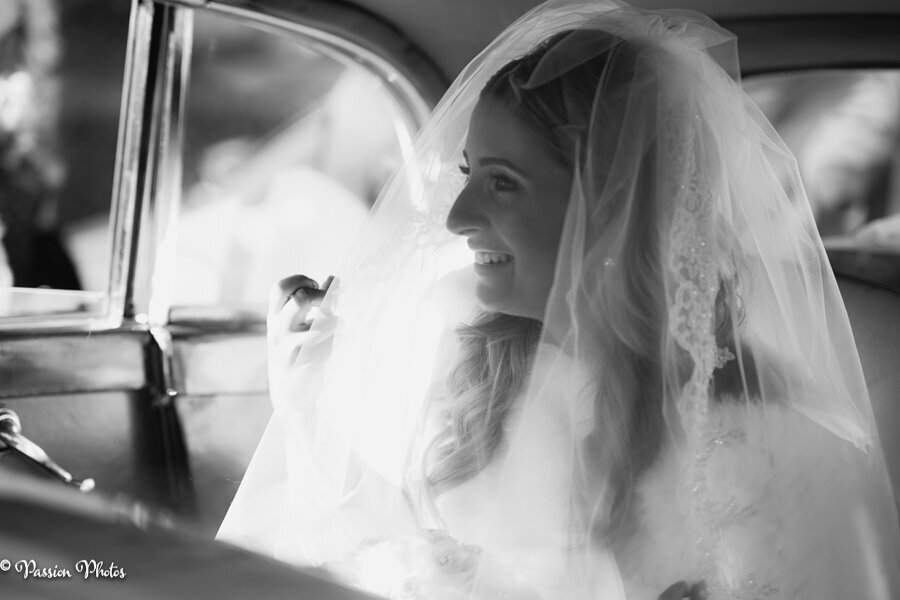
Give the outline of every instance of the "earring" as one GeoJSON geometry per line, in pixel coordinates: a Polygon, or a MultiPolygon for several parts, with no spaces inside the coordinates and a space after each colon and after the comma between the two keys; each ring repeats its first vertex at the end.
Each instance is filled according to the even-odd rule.
{"type": "Polygon", "coordinates": [[[607,257],[604,261],[603,264],[605,268],[610,268],[614,266],[615,262],[611,257],[607,257]]]}

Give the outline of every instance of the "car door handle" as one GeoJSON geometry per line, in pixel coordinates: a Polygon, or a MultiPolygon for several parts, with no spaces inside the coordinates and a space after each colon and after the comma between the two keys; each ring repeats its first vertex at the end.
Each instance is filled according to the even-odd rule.
{"type": "Polygon", "coordinates": [[[5,408],[0,408],[0,444],[5,444],[8,449],[12,450],[27,460],[38,466],[63,482],[74,487],[79,490],[85,492],[92,490],[95,484],[93,479],[78,480],[52,460],[42,448],[21,434],[21,423],[17,414],[12,410],[5,408]]]}

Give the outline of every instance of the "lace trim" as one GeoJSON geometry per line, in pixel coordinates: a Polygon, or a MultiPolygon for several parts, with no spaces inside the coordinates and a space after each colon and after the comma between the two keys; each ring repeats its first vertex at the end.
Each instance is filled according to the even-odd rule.
{"type": "Polygon", "coordinates": [[[676,406],[686,432],[690,461],[685,476],[690,489],[692,526],[698,556],[711,598],[725,597],[746,600],[758,600],[772,597],[778,590],[765,582],[757,582],[752,575],[741,581],[735,581],[721,570],[719,562],[720,544],[724,530],[752,516],[752,508],[739,506],[735,498],[714,501],[708,494],[706,473],[710,457],[722,445],[739,442],[740,431],[721,435],[712,429],[709,422],[709,385],[714,371],[736,357],[729,349],[715,346],[715,303],[719,287],[719,271],[713,240],[714,201],[711,180],[698,163],[698,132],[703,119],[684,110],[673,110],[664,116],[664,122],[668,124],[665,159],[672,165],[671,195],[675,203],[671,233],[669,269],[676,285],[669,313],[669,331],[680,347],[691,355],[694,365],[690,378],[684,386],[676,406]]]}

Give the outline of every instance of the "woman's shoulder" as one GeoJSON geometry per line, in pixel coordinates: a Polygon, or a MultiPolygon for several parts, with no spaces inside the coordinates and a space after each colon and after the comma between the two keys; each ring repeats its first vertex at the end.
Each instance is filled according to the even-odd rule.
{"type": "Polygon", "coordinates": [[[747,344],[734,353],[731,358],[713,372],[711,391],[705,436],[720,454],[729,455],[729,448],[742,452],[765,449],[767,455],[797,458],[797,453],[810,454],[812,460],[825,448],[838,448],[847,439],[860,440],[859,427],[849,428],[849,422],[836,429],[830,419],[815,407],[833,406],[833,401],[827,396],[838,392],[824,390],[813,380],[806,376],[801,368],[787,363],[773,350],[747,344]]]}
{"type": "Polygon", "coordinates": [[[735,361],[723,368],[714,385],[715,392],[710,402],[703,437],[707,476],[712,486],[717,483],[727,489],[754,490],[769,496],[798,496],[816,487],[813,482],[836,477],[847,479],[848,463],[860,454],[850,439],[859,439],[847,422],[839,427],[814,407],[830,405],[828,399],[817,395],[827,394],[811,381],[804,381],[802,374],[792,372],[789,365],[778,364],[771,357],[750,354],[741,369],[735,361]]]}
{"type": "Polygon", "coordinates": [[[817,482],[847,480],[849,464],[857,453],[853,445],[795,406],[789,398],[775,398],[762,402],[751,399],[725,398],[712,404],[709,412],[702,452],[708,491],[724,503],[737,501],[755,504],[773,502],[785,507],[787,499],[798,503],[818,487],[817,482]]]}
{"type": "Polygon", "coordinates": [[[701,566],[683,551],[685,540],[695,539],[689,524],[698,517],[718,532],[722,552],[739,559],[741,566],[735,573],[737,585],[755,593],[759,585],[782,591],[785,597],[801,597],[807,575],[824,575],[824,564],[813,550],[837,541],[847,530],[846,508],[855,496],[857,485],[853,461],[859,459],[855,447],[793,407],[787,398],[766,402],[724,397],[711,402],[701,452],[671,443],[639,481],[636,491],[633,536],[622,545],[623,574],[631,586],[652,590],[670,580],[704,576],[701,566]],[[685,468],[692,463],[700,469],[685,468]]]}

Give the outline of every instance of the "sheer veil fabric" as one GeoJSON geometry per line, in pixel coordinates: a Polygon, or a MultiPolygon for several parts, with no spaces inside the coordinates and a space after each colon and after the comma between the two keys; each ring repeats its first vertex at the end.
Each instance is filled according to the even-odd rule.
{"type": "Polygon", "coordinates": [[[274,356],[269,369],[274,414],[218,536],[297,564],[324,566],[345,582],[394,598],[655,598],[676,581],[704,582],[710,598],[896,598],[900,592],[900,536],[894,503],[849,322],[810,211],[793,157],[739,85],[735,38],[700,14],[672,11],[646,12],[612,0],[551,0],[517,20],[472,62],[452,85],[416,142],[414,154],[381,194],[370,223],[326,296],[309,338],[289,361],[274,356]],[[587,89],[562,85],[558,105],[566,112],[549,140],[571,163],[572,180],[546,312],[527,347],[527,369],[480,367],[471,385],[496,391],[511,380],[507,401],[460,409],[459,366],[471,348],[456,330],[478,313],[471,250],[446,228],[448,213],[467,180],[459,172],[473,108],[493,74],[525,55],[538,57],[508,74],[512,102],[581,70],[594,73],[587,89]],[[460,457],[458,473],[438,472],[460,457]]]}

